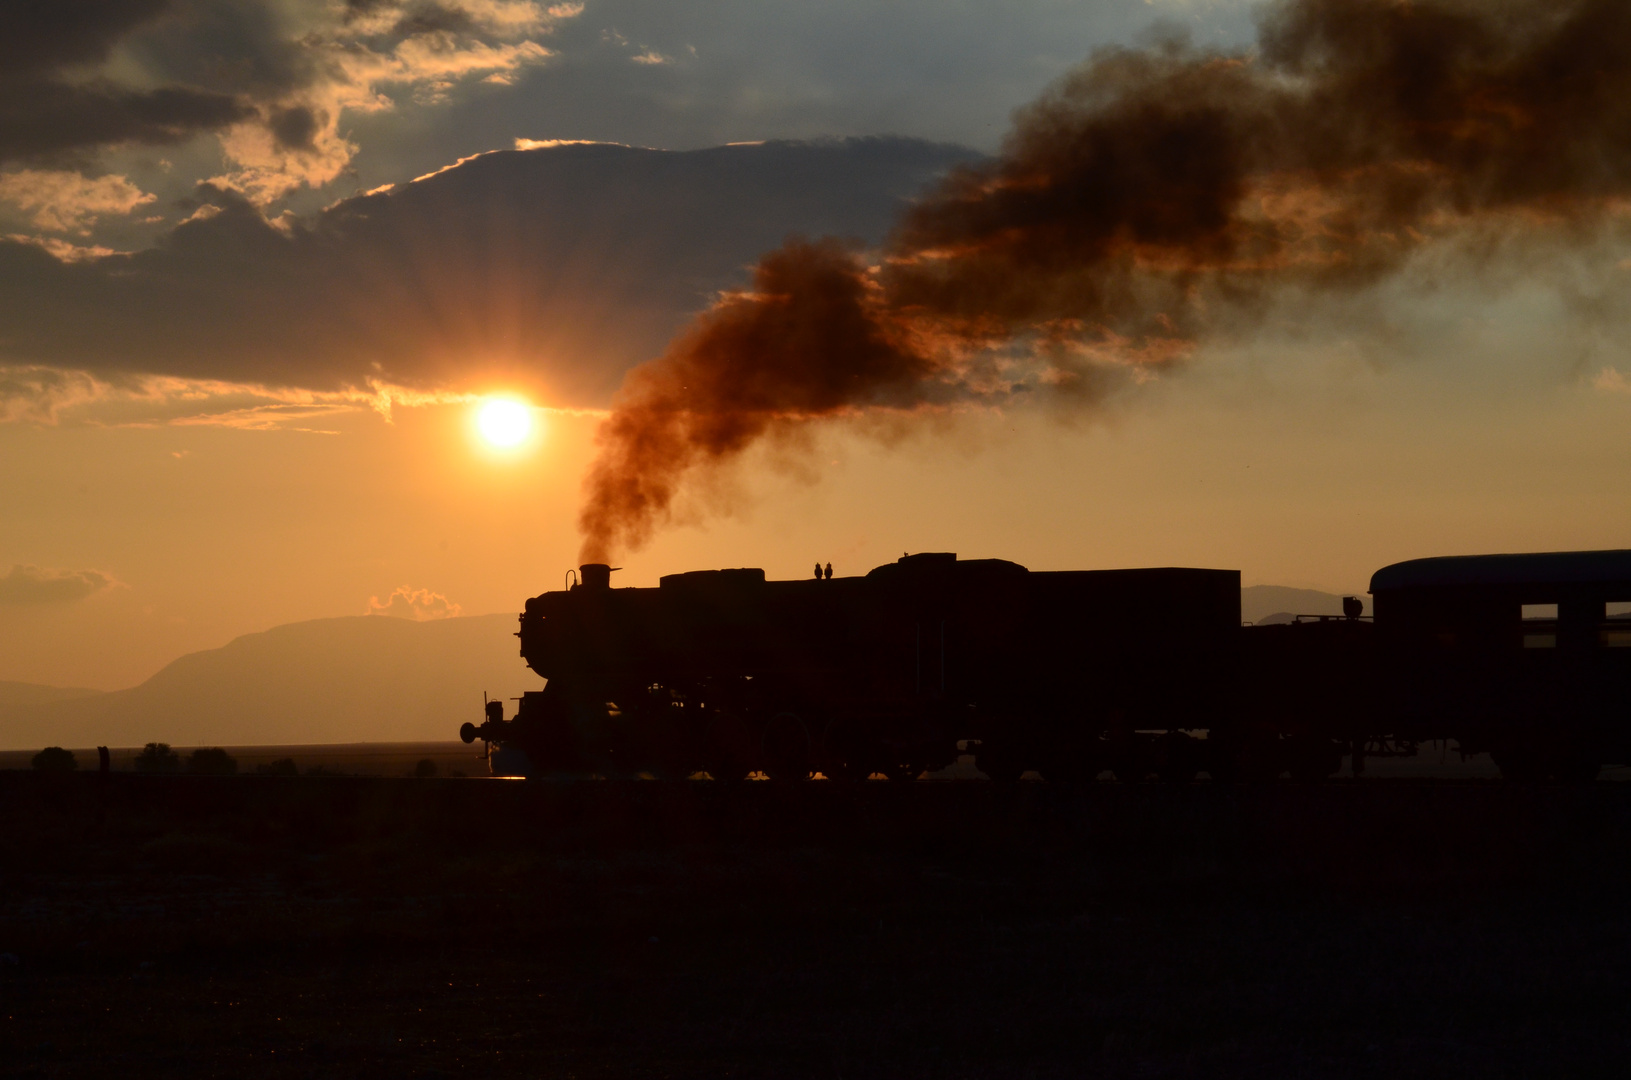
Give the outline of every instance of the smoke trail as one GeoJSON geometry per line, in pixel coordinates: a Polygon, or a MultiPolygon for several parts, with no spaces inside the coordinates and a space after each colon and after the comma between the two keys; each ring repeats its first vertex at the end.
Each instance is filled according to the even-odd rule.
{"type": "Polygon", "coordinates": [[[1622,0],[1282,0],[1260,16],[1258,48],[1247,55],[1201,50],[1175,39],[1144,50],[1107,49],[1020,112],[998,158],[954,173],[912,207],[873,260],[830,242],[792,241],[760,262],[751,291],[726,296],[652,361],[631,373],[602,432],[580,519],[586,561],[643,545],[666,520],[688,474],[730,460],[775,427],[885,405],[909,408],[954,400],[999,402],[1022,388],[1093,399],[1106,371],[1160,370],[1180,363],[1205,336],[1288,286],[1327,293],[1376,283],[1425,246],[1490,229],[1529,232],[1591,224],[1620,210],[1631,189],[1631,7],[1622,0]]]}

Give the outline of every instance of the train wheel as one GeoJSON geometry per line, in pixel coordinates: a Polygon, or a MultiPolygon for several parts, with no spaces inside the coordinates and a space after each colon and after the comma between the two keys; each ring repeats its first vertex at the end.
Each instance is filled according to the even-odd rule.
{"type": "Polygon", "coordinates": [[[1268,747],[1254,748],[1236,746],[1214,748],[1206,769],[1214,781],[1226,783],[1256,783],[1277,780],[1281,768],[1268,747]]]}
{"type": "Polygon", "coordinates": [[[1155,743],[1154,771],[1158,779],[1165,783],[1178,784],[1193,782],[1197,777],[1200,770],[1200,753],[1197,740],[1181,731],[1170,731],[1155,743]]]}
{"type": "Polygon", "coordinates": [[[747,724],[738,714],[723,712],[714,715],[709,723],[704,743],[704,769],[713,779],[721,781],[739,781],[760,767],[757,758],[759,748],[747,724]]]}
{"type": "Polygon", "coordinates": [[[1589,747],[1574,746],[1561,749],[1552,756],[1551,774],[1559,783],[1585,783],[1595,781],[1602,769],[1601,754],[1589,747]]]}
{"type": "Polygon", "coordinates": [[[1521,729],[1508,731],[1496,741],[1490,752],[1491,759],[1500,771],[1503,779],[1511,782],[1532,783],[1544,780],[1550,771],[1548,757],[1543,739],[1537,731],[1521,729]]]}
{"type": "Polygon", "coordinates": [[[867,774],[861,767],[847,760],[841,759],[829,759],[819,766],[819,771],[830,780],[847,783],[864,780],[867,774]]]}
{"type": "Polygon", "coordinates": [[[1491,757],[1499,770],[1503,779],[1512,782],[1536,782],[1545,778],[1545,764],[1534,755],[1513,752],[1509,751],[1492,752],[1491,757]]]}
{"type": "Polygon", "coordinates": [[[808,730],[802,718],[794,713],[785,711],[776,714],[768,721],[762,734],[760,760],[764,771],[772,780],[787,781],[807,779],[811,775],[812,745],[808,730]]]}
{"type": "Polygon", "coordinates": [[[1329,739],[1310,739],[1301,741],[1292,747],[1290,758],[1290,775],[1295,782],[1322,782],[1337,773],[1341,769],[1342,745],[1329,739]]]}
{"type": "Polygon", "coordinates": [[[994,782],[1008,783],[1017,782],[1026,770],[1018,756],[1003,753],[999,750],[988,750],[982,746],[975,757],[975,767],[994,782]]]}

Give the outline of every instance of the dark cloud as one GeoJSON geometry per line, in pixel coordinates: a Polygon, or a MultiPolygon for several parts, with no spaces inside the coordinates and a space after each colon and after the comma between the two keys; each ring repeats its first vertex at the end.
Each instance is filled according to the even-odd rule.
{"type": "Polygon", "coordinates": [[[490,154],[385,194],[348,199],[312,220],[280,230],[232,193],[203,189],[203,209],[151,250],[67,264],[31,244],[0,242],[0,360],[91,371],[103,376],[148,373],[320,389],[362,385],[370,379],[432,389],[506,380],[539,388],[557,403],[602,403],[627,368],[656,353],[686,316],[706,306],[718,289],[737,283],[756,255],[795,230],[881,241],[907,197],[945,169],[974,157],[966,150],[908,140],[878,139],[822,143],[776,143],[673,153],[604,145],[580,145],[490,154]]]}
{"type": "Polygon", "coordinates": [[[252,114],[251,108],[229,96],[179,87],[168,87],[150,91],[130,91],[105,82],[77,85],[47,81],[22,84],[0,80],[0,161],[22,159],[123,142],[159,145],[181,142],[201,132],[218,129],[252,114]]]}
{"type": "Polygon", "coordinates": [[[16,564],[6,573],[0,576],[0,605],[29,605],[70,603],[87,598],[116,584],[115,579],[98,570],[65,570],[47,569],[25,564],[16,564]]]}
{"type": "Polygon", "coordinates": [[[438,4],[422,4],[405,11],[393,28],[393,33],[405,37],[429,33],[443,32],[462,33],[468,32],[475,27],[475,22],[465,10],[455,7],[448,7],[438,4]]]}
{"type": "Polygon", "coordinates": [[[89,64],[103,60],[115,42],[135,28],[159,16],[170,0],[58,0],[42,3],[13,1],[0,7],[0,72],[8,78],[56,69],[69,64],[89,64]]]}
{"type": "Polygon", "coordinates": [[[175,143],[202,131],[217,129],[249,115],[248,107],[229,95],[177,84],[144,90],[121,86],[102,79],[69,78],[62,68],[98,65],[121,38],[163,14],[167,0],[124,0],[101,2],[68,0],[61,3],[12,3],[0,10],[0,162],[124,142],[175,143]]]}
{"type": "Polygon", "coordinates": [[[319,120],[311,108],[304,106],[294,106],[287,108],[274,110],[268,118],[268,127],[278,145],[287,149],[304,150],[314,149],[314,139],[319,129],[319,120]]]}

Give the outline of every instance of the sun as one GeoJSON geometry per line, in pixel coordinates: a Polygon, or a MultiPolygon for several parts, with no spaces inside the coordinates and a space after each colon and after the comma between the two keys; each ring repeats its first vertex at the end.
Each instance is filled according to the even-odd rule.
{"type": "Polygon", "coordinates": [[[532,429],[532,412],[529,406],[521,402],[509,399],[491,399],[482,405],[477,415],[477,426],[483,438],[493,446],[505,448],[514,447],[526,440],[532,429]]]}

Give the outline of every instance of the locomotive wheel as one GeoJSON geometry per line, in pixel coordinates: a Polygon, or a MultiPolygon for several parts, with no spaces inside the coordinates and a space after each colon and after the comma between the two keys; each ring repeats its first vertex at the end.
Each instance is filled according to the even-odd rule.
{"type": "Polygon", "coordinates": [[[1547,756],[1550,774],[1560,783],[1583,783],[1595,781],[1602,768],[1603,753],[1588,739],[1578,738],[1562,738],[1547,756]]]}
{"type": "Polygon", "coordinates": [[[747,725],[741,717],[734,713],[720,712],[713,716],[708,726],[705,742],[704,770],[717,781],[741,781],[759,766],[757,761],[758,745],[747,725]]]}
{"type": "Polygon", "coordinates": [[[848,783],[864,779],[867,774],[862,768],[844,759],[829,759],[819,767],[819,771],[830,780],[839,782],[848,783]]]}
{"type": "Polygon", "coordinates": [[[1523,753],[1507,749],[1492,753],[1491,757],[1499,770],[1503,779],[1512,782],[1536,782],[1545,778],[1545,765],[1537,755],[1523,753]]]}
{"type": "Polygon", "coordinates": [[[795,713],[783,711],[772,716],[766,724],[762,734],[759,755],[762,769],[772,780],[781,781],[803,780],[811,776],[812,746],[809,732],[802,718],[795,713]]]}
{"type": "Polygon", "coordinates": [[[1597,754],[1577,750],[1560,754],[1552,767],[1552,774],[1560,783],[1582,783],[1596,781],[1602,766],[1597,754]]]}
{"type": "Polygon", "coordinates": [[[1281,770],[1270,747],[1214,747],[1207,770],[1214,781],[1226,783],[1253,783],[1270,782],[1278,779],[1281,770]]]}
{"type": "Polygon", "coordinates": [[[1292,747],[1290,773],[1292,780],[1300,782],[1323,782],[1341,769],[1342,749],[1340,744],[1328,739],[1310,739],[1299,742],[1292,747]]]}
{"type": "Polygon", "coordinates": [[[1509,731],[1497,740],[1491,751],[1491,759],[1500,771],[1503,779],[1511,782],[1532,783],[1544,780],[1552,770],[1551,766],[1555,755],[1548,752],[1547,740],[1538,731],[1520,729],[1509,731]]]}
{"type": "Polygon", "coordinates": [[[975,767],[986,775],[991,782],[1006,783],[1017,782],[1026,770],[1017,755],[1006,754],[999,750],[986,750],[983,746],[975,756],[975,767]]]}
{"type": "Polygon", "coordinates": [[[1184,732],[1173,730],[1160,739],[1155,772],[1159,779],[1165,783],[1180,784],[1192,782],[1197,778],[1200,768],[1198,741],[1184,732]]]}
{"type": "Polygon", "coordinates": [[[867,742],[852,719],[841,718],[829,722],[822,739],[817,768],[831,781],[850,782],[864,780],[872,770],[864,765],[870,759],[867,749],[867,742]]]}

